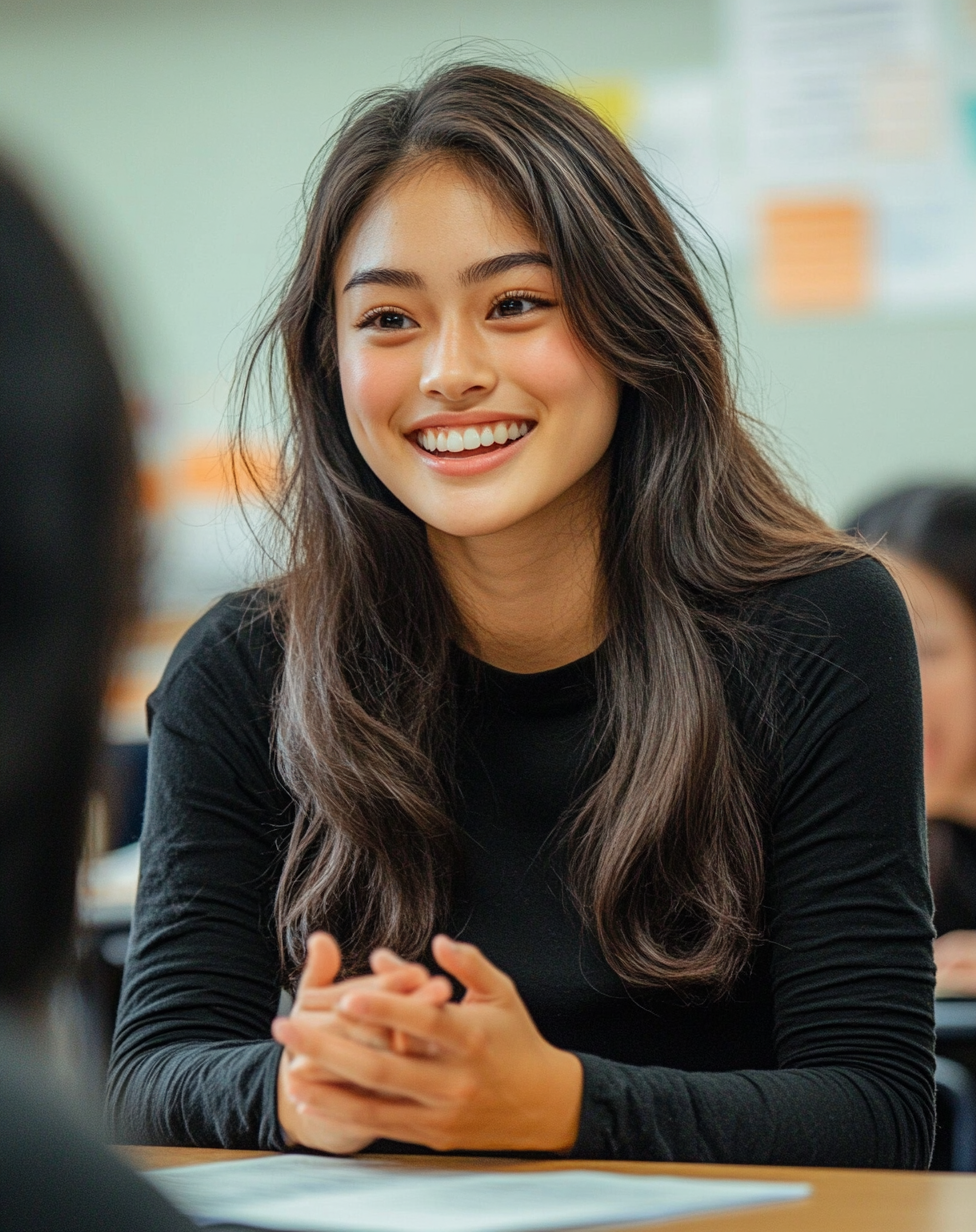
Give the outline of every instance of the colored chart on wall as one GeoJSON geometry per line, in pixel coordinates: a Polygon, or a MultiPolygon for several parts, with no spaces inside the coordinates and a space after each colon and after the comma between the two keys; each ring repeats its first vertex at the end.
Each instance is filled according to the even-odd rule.
{"type": "Polygon", "coordinates": [[[741,100],[744,178],[760,293],[766,306],[776,312],[845,311],[872,306],[894,310],[976,304],[976,142],[970,74],[976,69],[976,27],[970,7],[927,0],[731,0],[732,87],[741,100]]]}
{"type": "Polygon", "coordinates": [[[968,307],[976,305],[976,4],[953,0],[726,0],[722,60],[712,68],[579,83],[577,93],[626,136],[659,183],[698,220],[726,253],[748,260],[760,305],[773,314],[843,313],[866,310],[905,311],[968,307]]]}

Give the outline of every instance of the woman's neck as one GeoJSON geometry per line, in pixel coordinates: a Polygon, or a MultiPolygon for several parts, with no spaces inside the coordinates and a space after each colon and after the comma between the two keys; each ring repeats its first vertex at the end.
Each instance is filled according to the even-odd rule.
{"type": "Polygon", "coordinates": [[[600,527],[606,495],[606,477],[591,473],[555,502],[523,522],[490,535],[459,539],[428,527],[428,537],[433,555],[464,621],[467,638],[463,648],[489,664],[518,674],[546,671],[583,657],[598,647],[605,634],[601,600],[600,527]]]}

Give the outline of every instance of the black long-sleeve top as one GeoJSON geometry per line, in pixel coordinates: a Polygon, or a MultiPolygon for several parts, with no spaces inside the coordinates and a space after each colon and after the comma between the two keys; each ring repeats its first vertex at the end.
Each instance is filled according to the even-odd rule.
{"type": "MultiPolygon", "coordinates": [[[[464,870],[448,926],[512,976],[545,1038],[581,1056],[585,1083],[575,1157],[873,1167],[926,1167],[933,1134],[933,983],[931,905],[925,858],[919,690],[912,631],[897,589],[880,565],[865,559],[765,589],[750,607],[755,636],[730,648],[724,666],[729,709],[761,773],[766,853],[765,936],[732,991],[715,1002],[624,986],[604,959],[564,887],[563,858],[552,833],[571,806],[588,753],[595,702],[593,657],[536,675],[518,675],[485,666],[468,674],[456,768],[464,870]]],[[[277,1045],[268,1035],[282,980],[272,919],[273,901],[294,808],[275,774],[269,712],[283,652],[270,618],[254,615],[253,594],[223,599],[185,635],[151,701],[150,782],[138,900],[114,1047],[110,1091],[118,1136],[132,1142],[282,1149],[276,1114],[277,1045]]]]}

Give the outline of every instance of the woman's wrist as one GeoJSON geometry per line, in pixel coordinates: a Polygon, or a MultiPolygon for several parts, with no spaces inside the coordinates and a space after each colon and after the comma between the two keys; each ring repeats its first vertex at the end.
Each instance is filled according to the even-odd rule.
{"type": "Polygon", "coordinates": [[[575,1053],[553,1048],[552,1064],[548,1068],[544,1097],[547,1114],[542,1136],[544,1143],[539,1149],[565,1154],[572,1150],[578,1136],[582,1104],[583,1084],[583,1065],[575,1053]]]}
{"type": "Polygon", "coordinates": [[[286,1090],[285,1077],[288,1054],[286,1049],[282,1048],[277,1071],[276,1084],[276,1117],[283,1141],[286,1147],[290,1148],[300,1144],[292,1130],[297,1128],[296,1118],[297,1112],[286,1090]]]}

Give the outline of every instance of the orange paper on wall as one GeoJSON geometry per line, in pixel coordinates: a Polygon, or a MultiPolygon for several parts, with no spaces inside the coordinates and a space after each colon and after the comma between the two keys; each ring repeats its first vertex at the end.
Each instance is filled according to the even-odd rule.
{"type": "Polygon", "coordinates": [[[278,453],[270,446],[249,445],[244,456],[228,447],[209,445],[187,452],[178,461],[176,467],[176,488],[184,496],[233,500],[238,493],[245,498],[253,498],[263,489],[273,488],[277,478],[279,461],[278,453]]]}
{"type": "Polygon", "coordinates": [[[763,301],[770,310],[781,313],[844,312],[866,307],[870,295],[871,255],[871,221],[868,207],[856,200],[835,199],[795,200],[768,201],[761,213],[760,286],[763,301]]]}

